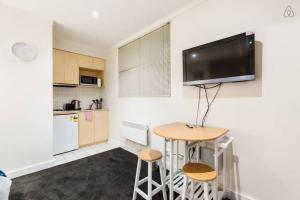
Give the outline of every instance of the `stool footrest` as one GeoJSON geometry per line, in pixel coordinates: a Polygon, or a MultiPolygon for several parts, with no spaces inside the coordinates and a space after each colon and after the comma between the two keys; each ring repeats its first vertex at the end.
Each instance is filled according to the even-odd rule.
{"type": "Polygon", "coordinates": [[[139,180],[137,185],[139,186],[140,185],[144,184],[146,181],[147,183],[148,177],[146,177],[141,180],[139,180]]]}
{"type": "MultiPolygon", "coordinates": [[[[144,178],[140,180],[139,180],[137,185],[139,186],[143,184],[148,181],[148,177],[146,177],[144,178]]],[[[161,185],[153,180],[152,179],[152,184],[157,187],[160,187],[161,185]]]]}
{"type": "Polygon", "coordinates": [[[161,187],[161,185],[156,182],[152,180],[152,184],[158,188],[159,187],[161,187]]]}
{"type": "MultiPolygon", "coordinates": [[[[164,185],[161,185],[154,181],[152,181],[152,184],[155,186],[157,187],[151,192],[152,197],[153,196],[155,195],[162,190],[163,186],[164,185]]],[[[147,198],[149,194],[148,195],[138,188],[136,188],[136,192],[146,199],[147,199],[147,198]]],[[[146,181],[143,180],[146,179],[147,181],[147,177],[143,179],[139,182],[143,182],[142,181],[144,182],[140,184],[142,184],[146,182],[146,181]]]]}
{"type": "Polygon", "coordinates": [[[144,199],[147,199],[148,198],[147,194],[143,192],[143,191],[138,188],[136,188],[136,192],[141,195],[144,199]]]}
{"type": "Polygon", "coordinates": [[[156,194],[162,190],[163,186],[161,184],[160,186],[153,190],[152,192],[152,196],[156,195],[156,194]]]}

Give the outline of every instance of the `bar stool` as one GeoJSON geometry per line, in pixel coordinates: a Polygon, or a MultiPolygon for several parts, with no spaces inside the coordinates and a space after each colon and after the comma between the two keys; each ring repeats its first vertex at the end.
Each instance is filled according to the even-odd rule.
{"type": "MultiPolygon", "coordinates": [[[[208,185],[210,182],[216,185],[215,180],[217,176],[217,175],[216,171],[209,166],[201,163],[187,163],[189,164],[185,164],[183,168],[184,178],[184,183],[183,187],[182,200],[186,200],[186,194],[188,179],[189,178],[193,181],[203,182],[204,192],[204,200],[209,200],[209,194],[208,185]]],[[[213,194],[213,199],[216,200],[216,194],[213,194]]]]}
{"type": "Polygon", "coordinates": [[[164,192],[163,193],[163,200],[167,200],[166,194],[165,183],[165,179],[162,166],[162,160],[161,162],[162,155],[160,151],[149,149],[145,149],[147,150],[143,150],[138,153],[138,159],[137,168],[134,187],[133,198],[131,199],[135,200],[138,192],[144,199],[148,200],[152,200],[152,197],[160,191],[164,192]],[[161,185],[156,182],[152,180],[152,166],[153,162],[157,162],[159,166],[161,185]],[[148,163],[148,176],[141,180],[138,179],[140,178],[141,162],[142,160],[148,163]],[[139,186],[148,181],[148,194],[146,194],[141,190],[138,188],[139,186]],[[153,191],[152,189],[152,184],[157,187],[153,191]]]}

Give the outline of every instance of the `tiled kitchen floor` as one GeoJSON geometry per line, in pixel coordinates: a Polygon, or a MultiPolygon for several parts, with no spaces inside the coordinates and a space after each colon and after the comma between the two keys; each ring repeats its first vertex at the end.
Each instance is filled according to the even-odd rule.
{"type": "Polygon", "coordinates": [[[81,148],[77,150],[54,156],[54,161],[56,166],[59,165],[76,160],[93,155],[107,151],[115,148],[120,147],[117,145],[112,143],[106,142],[107,143],[103,143],[85,147],[81,148]]]}

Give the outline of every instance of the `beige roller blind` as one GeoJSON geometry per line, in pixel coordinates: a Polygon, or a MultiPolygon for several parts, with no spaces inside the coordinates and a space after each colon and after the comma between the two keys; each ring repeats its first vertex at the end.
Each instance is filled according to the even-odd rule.
{"type": "Polygon", "coordinates": [[[120,48],[119,49],[119,93],[120,97],[157,97],[170,96],[170,37],[169,24],[162,27],[120,48]]]}

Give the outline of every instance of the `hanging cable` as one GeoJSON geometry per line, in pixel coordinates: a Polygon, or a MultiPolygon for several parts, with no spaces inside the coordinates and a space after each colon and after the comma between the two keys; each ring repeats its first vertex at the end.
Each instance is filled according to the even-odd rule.
{"type": "Polygon", "coordinates": [[[198,119],[199,115],[200,105],[201,91],[201,85],[197,86],[195,86],[199,88],[198,103],[197,112],[196,117],[196,121],[195,124],[197,128],[198,126],[198,119]]]}
{"type": "Polygon", "coordinates": [[[204,90],[207,103],[207,108],[205,113],[202,119],[202,123],[201,125],[203,128],[205,120],[210,108],[210,103],[209,102],[207,90],[205,85],[203,85],[204,90]]]}
{"type": "MultiPolygon", "coordinates": [[[[201,96],[201,89],[203,88],[205,92],[205,95],[207,104],[207,108],[205,113],[202,119],[202,121],[201,126],[203,127],[205,123],[206,119],[207,116],[210,110],[211,105],[212,105],[216,98],[218,94],[221,87],[222,83],[219,83],[219,84],[209,87],[203,84],[197,85],[195,86],[198,87],[199,91],[198,94],[198,98],[197,111],[196,116],[195,127],[198,127],[199,115],[200,108],[201,96]],[[217,86],[218,88],[211,102],[209,102],[208,93],[207,89],[208,90],[211,89],[216,88],[217,86]]],[[[192,128],[193,126],[189,127],[192,128]]]]}
{"type": "Polygon", "coordinates": [[[207,88],[204,84],[203,86],[205,93],[207,104],[207,108],[205,114],[202,119],[202,123],[201,126],[203,127],[205,123],[207,115],[208,115],[210,108],[216,98],[218,94],[222,84],[220,83],[221,84],[207,88]],[[216,88],[214,87],[218,87],[218,88],[211,102],[209,102],[207,89],[216,88]]]}

